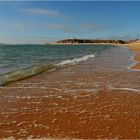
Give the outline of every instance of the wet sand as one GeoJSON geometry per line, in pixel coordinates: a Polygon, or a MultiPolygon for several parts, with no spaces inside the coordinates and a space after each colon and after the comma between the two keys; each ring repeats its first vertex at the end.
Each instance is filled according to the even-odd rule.
{"type": "Polygon", "coordinates": [[[139,85],[140,77],[140,72],[126,68],[135,62],[129,58],[135,53],[129,52],[127,48],[119,47],[114,47],[114,48],[104,51],[96,57],[71,67],[48,73],[43,73],[34,77],[14,83],[8,85],[0,88],[0,138],[20,138],[24,139],[29,138],[52,138],[61,139],[63,138],[68,139],[72,138],[83,139],[111,138],[116,139],[140,139],[140,83],[139,85]]]}
{"type": "Polygon", "coordinates": [[[131,43],[133,44],[126,45],[130,50],[136,53],[133,58],[136,62],[132,67],[134,69],[139,70],[140,68],[140,43],[131,43]]]}

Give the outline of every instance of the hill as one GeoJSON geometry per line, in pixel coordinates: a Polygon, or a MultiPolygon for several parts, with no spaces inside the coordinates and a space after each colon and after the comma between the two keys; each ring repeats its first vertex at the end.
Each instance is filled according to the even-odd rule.
{"type": "Polygon", "coordinates": [[[62,43],[66,44],[64,43],[69,44],[73,44],[86,43],[110,43],[121,44],[125,44],[126,42],[127,41],[119,40],[106,40],[92,39],[84,39],[70,38],[71,39],[66,39],[55,42],[59,44],[59,43],[62,44],[60,43],[64,44],[62,43]]]}

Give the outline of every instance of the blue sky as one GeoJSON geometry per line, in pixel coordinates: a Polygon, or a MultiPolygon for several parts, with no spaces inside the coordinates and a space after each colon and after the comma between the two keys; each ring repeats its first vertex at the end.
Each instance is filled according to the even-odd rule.
{"type": "Polygon", "coordinates": [[[109,2],[101,1],[69,1],[46,1],[38,2],[28,1],[4,2],[0,1],[0,42],[7,43],[37,43],[52,42],[60,39],[73,37],[80,38],[86,38],[97,39],[95,38],[104,39],[132,39],[140,36],[140,1],[131,2],[133,1],[125,2],[126,1],[121,2],[117,1],[115,2],[107,1],[109,2]]]}

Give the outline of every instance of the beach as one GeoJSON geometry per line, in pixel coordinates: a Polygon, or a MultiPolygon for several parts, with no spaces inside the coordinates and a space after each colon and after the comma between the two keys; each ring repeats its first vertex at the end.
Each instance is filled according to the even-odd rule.
{"type": "Polygon", "coordinates": [[[131,67],[134,69],[139,70],[140,68],[140,43],[134,43],[126,45],[131,51],[136,53],[133,59],[136,61],[136,64],[131,67]]]}
{"type": "Polygon", "coordinates": [[[8,84],[8,85],[0,87],[0,138],[31,139],[35,138],[46,139],[140,139],[140,90],[139,79],[140,81],[140,62],[140,44],[133,44],[131,45],[125,45],[128,47],[122,47],[120,46],[111,48],[100,53],[97,57],[86,60],[72,66],[57,70],[43,73],[27,79],[8,84]]]}

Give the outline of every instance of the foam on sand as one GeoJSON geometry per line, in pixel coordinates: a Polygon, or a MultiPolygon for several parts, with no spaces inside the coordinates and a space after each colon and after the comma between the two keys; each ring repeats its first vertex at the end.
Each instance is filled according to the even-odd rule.
{"type": "Polygon", "coordinates": [[[128,88],[118,88],[110,87],[111,90],[122,90],[129,91],[136,92],[140,93],[140,89],[128,88]]]}

